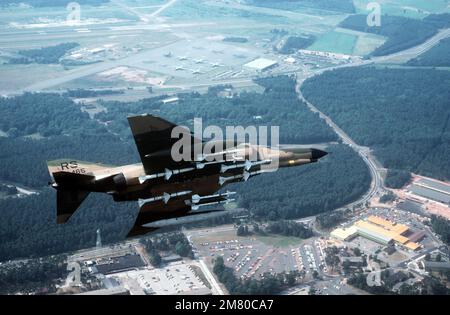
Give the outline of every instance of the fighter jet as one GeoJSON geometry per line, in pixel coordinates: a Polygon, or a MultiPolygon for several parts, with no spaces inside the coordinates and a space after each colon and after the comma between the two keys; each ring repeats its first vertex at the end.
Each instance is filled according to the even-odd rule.
{"type": "Polygon", "coordinates": [[[141,159],[140,163],[121,166],[112,166],[96,163],[85,162],[74,159],[61,159],[47,162],[51,180],[48,184],[57,190],[57,224],[65,224],[91,192],[108,194],[117,202],[137,201],[140,209],[134,225],[127,236],[132,237],[142,235],[167,225],[184,223],[207,218],[224,212],[224,208],[212,209],[210,208],[231,202],[234,192],[222,192],[225,185],[236,182],[244,182],[255,176],[274,170],[270,164],[277,159],[277,167],[292,167],[316,162],[328,153],[317,149],[292,147],[274,148],[228,140],[220,141],[220,149],[207,151],[205,147],[210,142],[199,139],[192,134],[188,128],[178,126],[161,118],[149,115],[127,117],[141,159]],[[172,157],[172,147],[180,140],[172,137],[172,133],[177,126],[182,131],[180,138],[185,136],[192,144],[192,148],[200,147],[199,155],[194,148],[189,154],[191,158],[178,160],[172,157]]]}

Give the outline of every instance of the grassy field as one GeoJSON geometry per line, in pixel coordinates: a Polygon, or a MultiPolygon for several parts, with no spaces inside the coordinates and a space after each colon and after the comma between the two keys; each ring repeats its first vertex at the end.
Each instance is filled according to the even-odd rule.
{"type": "Polygon", "coordinates": [[[357,36],[345,33],[334,31],[325,34],[319,37],[312,45],[308,47],[308,49],[322,51],[338,53],[347,54],[352,54],[355,45],[357,40],[357,36]]]}
{"type": "Polygon", "coordinates": [[[353,49],[353,54],[355,55],[362,56],[366,55],[370,53],[375,49],[380,46],[386,41],[385,37],[379,35],[361,32],[349,29],[342,28],[338,27],[335,31],[356,36],[357,36],[357,39],[353,49]]]}
{"type": "Polygon", "coordinates": [[[386,39],[380,36],[375,35],[371,34],[366,34],[368,35],[359,36],[354,47],[353,52],[354,55],[363,56],[370,54],[371,52],[384,43],[386,39]]]}

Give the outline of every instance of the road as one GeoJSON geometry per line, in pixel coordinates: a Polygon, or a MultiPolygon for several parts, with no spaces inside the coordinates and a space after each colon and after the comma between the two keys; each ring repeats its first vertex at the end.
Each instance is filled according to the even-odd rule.
{"type": "Polygon", "coordinates": [[[370,154],[368,148],[360,146],[353,141],[330,117],[326,115],[318,109],[313,104],[306,100],[301,91],[301,86],[306,78],[298,81],[296,88],[299,98],[304,102],[305,102],[310,110],[315,113],[318,113],[320,118],[324,120],[335,132],[342,141],[342,142],[350,147],[361,157],[368,167],[370,171],[372,180],[370,188],[368,192],[359,199],[345,206],[346,208],[350,208],[357,205],[366,203],[367,202],[378,193],[380,193],[383,189],[383,182],[379,172],[376,166],[378,163],[375,158],[375,157],[370,154]]]}
{"type": "Polygon", "coordinates": [[[371,61],[378,63],[391,62],[400,57],[402,61],[406,61],[415,57],[425,52],[434,46],[439,43],[440,40],[450,37],[450,29],[446,28],[441,30],[432,37],[423,43],[408,49],[399,52],[384,56],[376,57],[372,58],[371,61]]]}
{"type": "Polygon", "coordinates": [[[359,62],[341,65],[334,67],[308,72],[307,76],[303,77],[297,81],[296,90],[300,99],[304,102],[313,113],[318,113],[320,118],[324,120],[334,131],[342,141],[342,142],[350,147],[359,155],[369,168],[371,176],[371,185],[369,190],[359,199],[341,208],[351,208],[355,206],[364,204],[376,195],[381,194],[384,190],[383,181],[377,165],[381,165],[371,153],[369,148],[359,145],[347,134],[328,116],[323,113],[313,104],[305,98],[301,91],[302,84],[308,79],[321,74],[326,71],[347,67],[352,67],[366,65],[376,63],[383,63],[401,56],[406,56],[410,59],[415,57],[430,49],[441,40],[450,36],[450,29],[439,30],[438,33],[423,43],[419,45],[391,55],[377,57],[367,60],[363,60],[359,62]]]}
{"type": "Polygon", "coordinates": [[[225,295],[225,294],[208,268],[205,263],[203,259],[199,259],[199,263],[202,270],[209,283],[211,284],[214,295],[225,295]]]}

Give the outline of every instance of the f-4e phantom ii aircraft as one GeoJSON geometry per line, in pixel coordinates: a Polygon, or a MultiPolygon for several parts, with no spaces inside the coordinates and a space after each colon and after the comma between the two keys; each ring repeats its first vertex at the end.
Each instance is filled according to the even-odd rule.
{"type": "MultiPolygon", "coordinates": [[[[251,177],[269,171],[273,160],[277,158],[277,167],[291,167],[315,162],[328,153],[317,149],[291,148],[275,149],[264,146],[226,141],[222,143],[223,150],[194,157],[192,150],[192,159],[177,161],[171,155],[172,146],[180,139],[172,138],[172,131],[178,126],[161,118],[149,115],[128,117],[129,122],[142,163],[120,166],[109,166],[95,163],[83,162],[72,159],[63,159],[47,162],[52,180],[49,184],[57,190],[57,224],[66,223],[91,191],[112,195],[114,201],[138,201],[140,210],[133,228],[129,232],[128,237],[138,236],[155,230],[163,226],[190,222],[214,216],[226,210],[222,209],[210,210],[211,206],[225,204],[232,201],[233,192],[220,192],[225,185],[235,182],[246,181],[251,177]],[[256,159],[248,159],[256,155],[256,159]]],[[[182,128],[184,134],[194,144],[204,148],[207,143],[194,137],[188,128],[182,128]]]]}

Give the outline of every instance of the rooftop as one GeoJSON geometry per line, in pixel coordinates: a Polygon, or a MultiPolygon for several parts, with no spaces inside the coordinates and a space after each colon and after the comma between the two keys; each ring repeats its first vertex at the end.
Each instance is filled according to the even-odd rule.
{"type": "Polygon", "coordinates": [[[259,70],[263,70],[272,66],[276,65],[278,63],[275,61],[263,58],[258,58],[244,65],[246,67],[255,69],[259,70]]]}
{"type": "Polygon", "coordinates": [[[409,227],[405,225],[401,224],[397,224],[383,218],[376,216],[373,215],[369,216],[368,221],[377,225],[381,226],[387,230],[395,232],[399,234],[403,234],[409,230],[409,227]]]}

